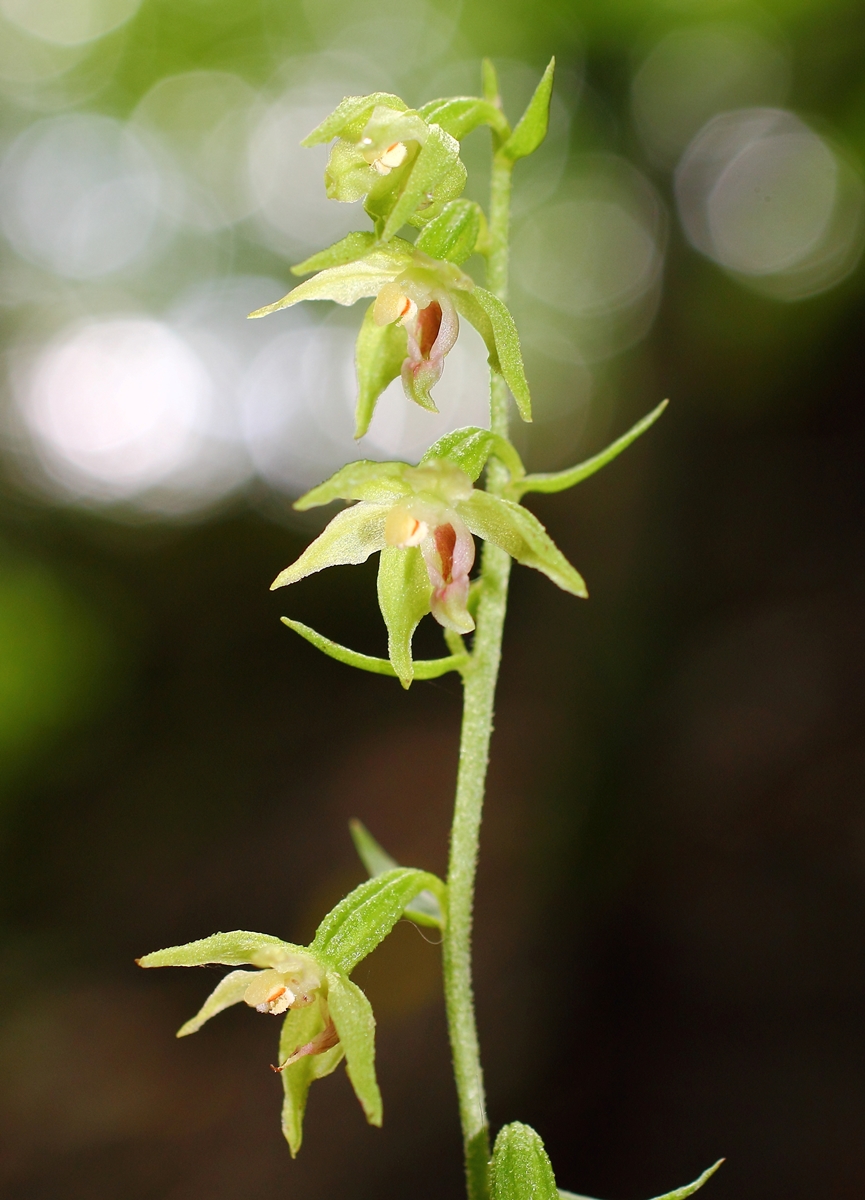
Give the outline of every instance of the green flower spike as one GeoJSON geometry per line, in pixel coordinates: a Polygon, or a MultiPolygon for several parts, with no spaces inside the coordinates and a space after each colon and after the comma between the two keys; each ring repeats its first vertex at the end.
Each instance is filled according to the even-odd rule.
{"type": "MultiPolygon", "coordinates": [[[[350,234],[335,245],[294,268],[297,273],[319,272],[278,301],[250,314],[252,318],[262,317],[305,300],[330,300],[348,307],[364,297],[376,297],[365,316],[357,341],[356,362],[359,385],[355,437],[366,434],[379,396],[393,379],[401,376],[406,397],[432,412],[438,411],[429,392],[442,374],[445,357],[456,341],[461,314],[479,331],[486,344],[491,367],[502,375],[512,392],[523,420],[531,421],[531,401],[516,327],[507,307],[493,294],[480,287],[452,261],[435,258],[397,237],[385,245],[377,243],[372,235],[350,234]]],[[[465,229],[472,227],[472,211],[462,207],[446,217],[425,244],[434,249],[465,245],[465,229]]]]}
{"type": "MultiPolygon", "coordinates": [[[[360,502],[341,511],[298,559],[275,579],[273,589],[291,584],[329,566],[362,562],[378,550],[381,554],[378,579],[378,600],[388,631],[389,663],[406,688],[415,676],[410,644],[418,623],[429,611],[446,630],[459,636],[475,629],[468,606],[470,574],[475,554],[473,534],[498,545],[518,561],[543,572],[559,586],[577,596],[587,596],[584,581],[556,547],[537,518],[518,504],[472,488],[490,453],[496,453],[516,475],[522,471],[516,451],[508,443],[485,430],[467,429],[447,436],[433,446],[417,468],[404,463],[362,461],[350,464],[296,502],[295,507],[303,511],[341,498],[360,502]]],[[[352,661],[350,652],[332,654],[352,661]]]]}
{"type": "Polygon", "coordinates": [[[396,96],[378,92],[369,96],[345,98],[333,112],[301,142],[307,147],[337,139],[332,148],[325,174],[326,193],[332,199],[349,203],[365,197],[365,209],[375,223],[377,236],[386,243],[407,223],[420,227],[438,215],[446,204],[460,195],[466,183],[466,170],[459,156],[459,142],[438,124],[425,119],[396,96]]]}
{"type": "Polygon", "coordinates": [[[178,1030],[178,1038],[197,1032],[212,1016],[242,1001],[259,1012],[285,1016],[279,1046],[279,1065],[273,1068],[280,1073],[284,1088],[282,1127],[293,1156],[299,1151],[308,1091],[312,1081],[332,1073],[345,1057],[348,1076],[370,1124],[382,1125],[382,1103],[374,1069],[374,1019],[368,999],[348,977],[358,962],[375,948],[418,896],[434,897],[439,924],[443,924],[446,905],[444,884],[436,877],[414,869],[396,867],[360,885],[325,917],[309,947],[295,945],[270,935],[240,931],[221,933],[186,944],[151,953],[136,961],[143,967],[225,965],[233,967],[252,966],[254,970],[234,969],[219,982],[198,1013],[178,1030]]]}

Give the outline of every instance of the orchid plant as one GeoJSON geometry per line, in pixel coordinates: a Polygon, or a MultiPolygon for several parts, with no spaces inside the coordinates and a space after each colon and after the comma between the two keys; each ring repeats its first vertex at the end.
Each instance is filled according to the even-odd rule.
{"type": "MultiPolygon", "coordinates": [[[[251,317],[262,317],[306,300],[328,300],[344,305],[371,300],[358,333],[356,437],[365,435],[383,389],[399,377],[408,401],[435,412],[433,393],[464,318],[480,332],[489,353],[490,428],[462,427],[435,442],[417,464],[357,460],[296,501],[297,509],[348,501],[300,557],[279,574],[272,587],[284,587],[332,565],[360,563],[379,552],[378,598],[388,637],[388,658],[360,654],[287,617],[285,623],[325,653],[353,667],[398,678],[403,687],[453,671],[462,678],[464,707],[447,880],[397,864],[357,821],[351,832],[369,877],[324,917],[310,946],[295,945],[270,935],[235,930],[152,953],[138,960],[142,967],[222,965],[232,968],[177,1036],[192,1034],[226,1007],[239,1003],[283,1019],[277,1067],[284,1085],[283,1128],[292,1156],[300,1150],[306,1097],[313,1081],[333,1072],[342,1060],[369,1123],[380,1126],[383,1109],[374,1066],[374,1015],[365,994],[349,975],[403,917],[441,930],[445,1000],[462,1131],[468,1200],[582,1200],[559,1188],[539,1134],[517,1121],[501,1129],[491,1150],[472,989],[471,926],[480,827],[511,561],[534,568],[575,597],[587,597],[586,584],[522,500],[528,492],[555,492],[572,487],[610,462],[660,416],[664,403],[601,453],[566,471],[528,475],[509,437],[510,396],[522,421],[531,421],[531,400],[516,327],[507,306],[510,196],[514,166],[538,147],[546,134],[554,67],[551,61],[519,122],[512,129],[504,114],[494,67],[486,61],[481,96],[441,98],[412,111],[399,97],[383,93],[347,98],[304,141],[304,145],[333,142],[324,178],[328,198],[363,202],[374,228],[353,233],[292,269],[311,278],[251,317]],[[468,174],[460,156],[460,140],[480,125],[490,128],[493,150],[489,212],[461,196],[468,174]],[[441,625],[448,652],[437,659],[413,660],[413,632],[428,612],[441,625]],[[461,266],[474,254],[486,260],[485,288],[461,266]],[[477,575],[475,538],[484,543],[477,575]]],[[[681,1200],[700,1189],[720,1163],[696,1180],[658,1200],[681,1200]]]]}

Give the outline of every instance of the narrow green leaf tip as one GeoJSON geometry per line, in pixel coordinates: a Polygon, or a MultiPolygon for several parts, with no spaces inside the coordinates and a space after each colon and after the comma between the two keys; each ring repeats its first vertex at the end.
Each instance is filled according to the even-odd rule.
{"type": "Polygon", "coordinates": [[[552,57],[525,111],[508,139],[498,153],[513,161],[527,156],[534,152],[543,141],[548,129],[550,103],[556,59],[552,57]]]}
{"type": "MultiPolygon", "coordinates": [[[[700,1175],[698,1179],[683,1187],[654,1198],[652,1200],[686,1200],[702,1187],[719,1168],[725,1160],[721,1159],[700,1175]]],[[[558,1193],[560,1200],[593,1200],[593,1198],[578,1194],[559,1188],[558,1193]]]]}
{"type": "MultiPolygon", "coordinates": [[[[389,660],[354,651],[335,642],[302,623],[283,616],[281,622],[330,657],[353,667],[377,674],[398,678],[397,673],[389,660]]],[[[420,680],[434,679],[451,671],[463,671],[470,661],[468,654],[446,656],[439,659],[414,661],[414,678],[420,680]]]]}
{"type": "Polygon", "coordinates": [[[669,401],[665,399],[656,408],[610,445],[598,454],[573,467],[560,472],[531,474],[513,481],[508,488],[508,495],[517,500],[528,492],[554,493],[573,487],[601,469],[615,458],[653,425],[667,408],[669,401]]]}

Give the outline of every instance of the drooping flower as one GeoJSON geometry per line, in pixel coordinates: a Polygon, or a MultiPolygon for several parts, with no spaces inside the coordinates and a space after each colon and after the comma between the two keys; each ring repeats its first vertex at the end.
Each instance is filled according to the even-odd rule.
{"type": "Polygon", "coordinates": [[[222,933],[148,954],[136,961],[143,967],[226,965],[233,968],[217,985],[196,1015],[179,1029],[178,1038],[195,1033],[211,1018],[234,1004],[245,1003],[259,1013],[284,1017],[276,1069],[280,1073],[284,1088],[283,1129],[293,1154],[299,1150],[308,1091],[312,1081],[332,1073],[345,1057],[347,1072],[370,1124],[382,1124],[382,1103],[374,1069],[374,1018],[367,996],[348,978],[352,970],[390,931],[414,898],[434,892],[441,922],[446,908],[444,884],[424,871],[394,867],[361,884],[323,919],[310,946],[298,946],[270,935],[240,931],[222,933]]]}
{"type": "Polygon", "coordinates": [[[356,360],[359,386],[355,437],[361,437],[367,431],[379,396],[393,379],[401,376],[406,397],[432,412],[438,411],[429,391],[441,377],[445,358],[457,340],[460,314],[478,329],[487,346],[490,365],[504,377],[525,420],[531,420],[531,403],[516,328],[508,309],[498,298],[476,284],[455,262],[435,258],[398,237],[382,246],[372,234],[355,233],[295,268],[298,273],[318,272],[280,300],[250,314],[257,319],[305,300],[330,300],[348,307],[364,297],[374,297],[358,334],[356,360]]]}
{"type": "MultiPolygon", "coordinates": [[[[469,609],[470,572],[475,558],[473,534],[498,545],[518,561],[540,570],[566,591],[583,597],[586,593],[582,578],[558,550],[536,517],[518,504],[474,488],[471,474],[440,454],[437,443],[417,468],[404,463],[361,461],[347,466],[295,503],[302,511],[338,498],[359,501],[336,516],[305,552],[276,578],[273,588],[285,586],[332,565],[364,562],[371,554],[379,551],[378,600],[388,631],[389,662],[405,687],[414,676],[411,649],[412,635],[422,617],[430,612],[443,627],[462,635],[472,631],[475,623],[469,609]]],[[[471,437],[492,438],[486,430],[468,431],[471,437]]],[[[486,459],[476,458],[473,473],[476,479],[486,459]]]]}

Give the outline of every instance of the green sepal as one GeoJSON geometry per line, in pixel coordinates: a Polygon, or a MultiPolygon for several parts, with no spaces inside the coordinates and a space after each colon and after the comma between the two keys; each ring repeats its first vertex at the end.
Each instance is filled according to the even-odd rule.
{"type": "Polygon", "coordinates": [[[516,325],[506,305],[486,289],[477,286],[471,291],[453,291],[452,296],[459,313],[469,321],[481,335],[488,349],[490,366],[503,376],[515,399],[520,416],[526,422],[531,422],[531,400],[516,325]]]}
{"type": "Polygon", "coordinates": [[[585,583],[580,575],[556,546],[539,520],[528,510],[509,500],[476,489],[468,499],[459,503],[456,509],[472,533],[499,546],[521,564],[539,570],[562,589],[578,597],[586,598],[588,594],[585,583]]]}
{"type": "Polygon", "coordinates": [[[460,196],[465,188],[467,180],[467,170],[461,159],[457,160],[429,192],[428,197],[408,219],[408,223],[417,228],[421,228],[441,214],[446,206],[460,196]]]}
{"type": "Polygon", "coordinates": [[[249,319],[256,319],[284,309],[304,300],[330,300],[344,306],[352,305],[362,298],[376,296],[384,285],[394,279],[411,264],[413,251],[411,244],[396,238],[390,245],[377,246],[363,258],[325,269],[296,287],[282,298],[249,314],[249,319]]]}
{"type": "Polygon", "coordinates": [[[356,341],[355,359],[358,384],[358,396],[355,416],[356,424],[354,436],[358,439],[367,433],[378,399],[389,384],[401,375],[401,367],[408,354],[406,329],[397,323],[378,325],[374,318],[375,303],[367,310],[356,341]]]}
{"type": "Polygon", "coordinates": [[[650,413],[635,424],[632,428],[601,452],[573,467],[559,472],[530,474],[520,479],[513,479],[508,488],[508,495],[517,500],[527,492],[555,493],[570,488],[581,482],[608,464],[655,423],[668,405],[669,401],[665,400],[650,413]]]}
{"type": "MultiPolygon", "coordinates": [[[[347,665],[373,673],[397,679],[397,673],[389,660],[356,652],[329,639],[302,623],[283,616],[280,621],[328,656],[347,665]]],[[[414,679],[425,680],[437,678],[451,671],[463,671],[468,664],[470,658],[466,652],[436,659],[413,661],[414,679]]]]}
{"type": "MultiPolygon", "coordinates": [[[[363,824],[358,819],[352,819],[349,823],[350,833],[358,854],[371,877],[376,877],[400,866],[372,836],[363,824]]],[[[414,897],[404,910],[405,917],[419,924],[439,928],[444,927],[444,918],[441,905],[435,895],[429,890],[424,890],[414,897]]]]}
{"type": "Polygon", "coordinates": [[[176,1036],[180,1038],[196,1032],[214,1016],[237,1003],[241,1002],[251,981],[258,973],[257,971],[234,970],[222,979],[205,1001],[198,1013],[184,1024],[177,1032],[176,1036]]]}
{"type": "Polygon", "coordinates": [[[478,427],[465,427],[446,434],[430,447],[421,460],[421,464],[433,459],[446,459],[459,468],[474,482],[479,477],[491,455],[497,457],[507,468],[513,481],[521,479],[524,474],[524,468],[518,453],[508,440],[486,429],[478,427]]]}
{"type": "Polygon", "coordinates": [[[328,991],[327,1002],[330,1015],[345,1053],[347,1073],[356,1095],[370,1124],[380,1127],[382,1123],[382,1100],[375,1073],[375,1020],[369,1000],[360,988],[340,972],[328,972],[326,978],[328,991]]]}
{"type": "Polygon", "coordinates": [[[437,895],[444,907],[445,885],[435,875],[415,869],[397,868],[362,883],[332,909],[319,926],[309,952],[324,959],[338,970],[348,975],[358,963],[376,948],[402,916],[407,905],[421,890],[430,889],[437,895]]]}
{"type": "Polygon", "coordinates": [[[505,139],[510,135],[509,125],[500,108],[488,100],[477,97],[458,96],[433,100],[422,106],[418,111],[425,120],[439,125],[459,142],[471,131],[483,125],[489,126],[500,138],[505,139]]]}
{"type": "Polygon", "coordinates": [[[150,953],[136,960],[138,965],[145,968],[175,966],[227,965],[231,966],[252,965],[261,968],[271,968],[288,957],[297,956],[311,957],[305,948],[289,943],[271,935],[238,930],[225,933],[219,933],[185,944],[150,953]]]}
{"type": "Polygon", "coordinates": [[[395,461],[358,460],[339,469],[329,478],[300,497],[293,505],[296,510],[303,511],[330,503],[336,499],[361,500],[378,504],[392,504],[410,492],[411,488],[406,479],[406,472],[410,469],[407,464],[395,461]]]}
{"type": "Polygon", "coordinates": [[[439,215],[423,227],[415,242],[415,248],[436,259],[447,260],[458,264],[463,262],[474,252],[480,231],[483,214],[479,205],[472,201],[459,199],[447,204],[439,215]]]}
{"type": "Polygon", "coordinates": [[[549,111],[555,65],[554,56],[550,61],[525,111],[510,136],[497,152],[513,162],[534,152],[543,141],[547,132],[549,120],[549,111]]]}
{"type": "MultiPolygon", "coordinates": [[[[699,1190],[719,1168],[725,1160],[721,1159],[708,1169],[696,1180],[690,1184],[660,1196],[654,1198],[654,1200],[685,1200],[699,1190]]],[[[576,1194],[559,1188],[558,1193],[561,1200],[593,1200],[591,1198],[576,1194]]]]}
{"type": "Polygon", "coordinates": [[[339,512],[295,562],[281,572],[271,585],[271,590],[288,585],[328,567],[338,565],[355,565],[363,563],[371,554],[385,547],[384,530],[387,507],[376,504],[355,505],[339,512]]]}
{"type": "Polygon", "coordinates": [[[408,107],[398,96],[387,93],[374,93],[366,96],[353,96],[345,97],[333,112],[304,138],[300,144],[305,147],[327,142],[336,137],[342,137],[350,141],[358,141],[375,108],[381,106],[393,109],[398,112],[406,111],[408,107]]]}
{"type": "Polygon", "coordinates": [[[293,275],[300,275],[308,274],[352,262],[362,258],[374,248],[377,240],[374,233],[356,231],[349,234],[326,249],[315,254],[290,268],[293,275]]]}
{"type": "Polygon", "coordinates": [[[514,1122],[501,1129],[496,1139],[490,1167],[491,1200],[559,1200],[553,1170],[541,1138],[532,1128],[519,1122],[514,1122]]]}
{"type": "MultiPolygon", "coordinates": [[[[459,143],[437,125],[428,126],[427,136],[414,159],[382,179],[370,195],[366,207],[369,214],[374,217],[385,218],[380,240],[387,242],[395,236],[401,227],[412,219],[420,207],[431,208],[433,202],[445,203],[459,195],[465,184],[466,172],[459,159],[459,143]],[[393,202],[382,207],[382,202],[385,198],[385,186],[399,172],[405,171],[407,165],[409,170],[401,179],[402,185],[393,193],[393,202]]],[[[432,211],[420,219],[423,224],[437,213],[432,211]]]]}
{"type": "Polygon", "coordinates": [[[381,551],[377,585],[378,603],[388,631],[388,655],[396,674],[404,688],[408,688],[414,676],[411,648],[413,634],[422,617],[429,612],[432,587],[422,554],[418,547],[407,548],[385,547],[381,551]]]}
{"type": "MultiPolygon", "coordinates": [[[[323,1053],[306,1055],[280,1072],[284,1093],[282,1113],[282,1129],[293,1158],[297,1155],[302,1143],[302,1127],[309,1088],[314,1080],[328,1075],[336,1069],[346,1052],[341,1042],[323,1053]]],[[[279,1063],[284,1062],[298,1048],[307,1044],[324,1029],[325,1022],[320,1003],[289,1011],[283,1023],[279,1046],[279,1063]]]]}

